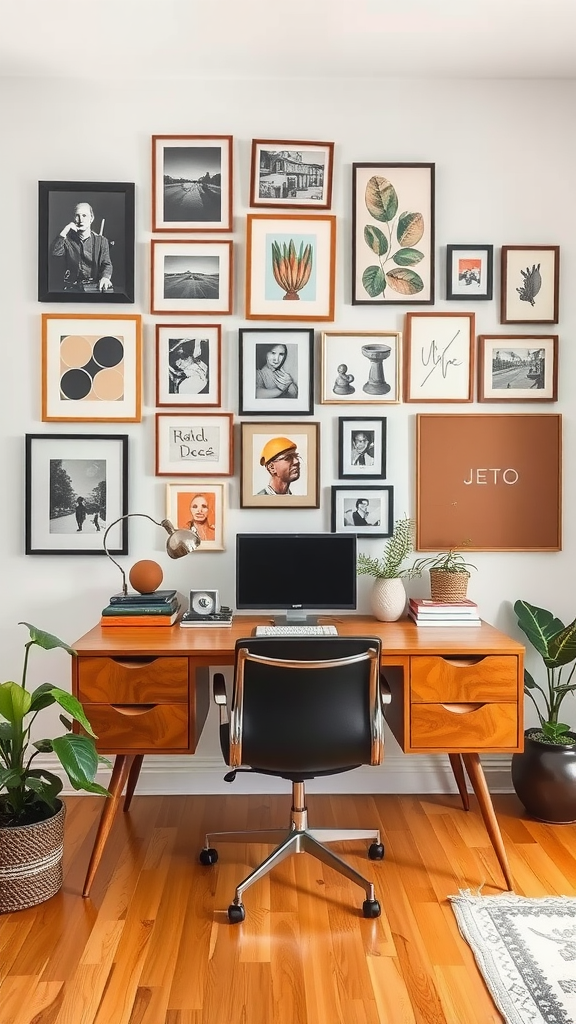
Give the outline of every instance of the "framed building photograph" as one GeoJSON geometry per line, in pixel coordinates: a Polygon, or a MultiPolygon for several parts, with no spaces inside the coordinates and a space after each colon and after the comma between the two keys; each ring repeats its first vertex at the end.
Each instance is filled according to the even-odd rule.
{"type": "Polygon", "coordinates": [[[151,240],[151,312],[157,314],[191,315],[216,314],[230,314],[232,310],[233,264],[233,241],[200,240],[194,241],[179,239],[169,241],[151,240]]]}
{"type": "Polygon", "coordinates": [[[336,218],[332,215],[303,216],[297,215],[279,217],[273,214],[248,214],[247,222],[246,318],[251,319],[306,321],[331,321],[334,317],[336,218]]]}
{"type": "Polygon", "coordinates": [[[166,516],[179,529],[196,529],[201,542],[197,552],[224,551],[224,523],[225,485],[198,481],[193,485],[176,483],[166,485],[166,516]]]}
{"type": "Polygon", "coordinates": [[[405,348],[405,402],[471,402],[473,398],[474,348],[475,336],[475,315],[471,313],[415,313],[406,313],[405,348]]]}
{"type": "Polygon", "coordinates": [[[44,302],[105,303],[134,303],[134,256],[135,238],[134,183],[118,182],[91,182],[39,181],[38,301],[44,302]]]}
{"type": "Polygon", "coordinates": [[[401,367],[401,333],[389,331],[379,332],[369,331],[349,332],[323,332],[321,343],[321,404],[395,404],[401,401],[400,379],[401,367]]]}
{"type": "MultiPolygon", "coordinates": [[[[104,555],[103,536],[108,526],[128,512],[128,435],[62,434],[27,434],[25,438],[25,553],[31,555],[104,555]]],[[[112,526],[107,539],[108,552],[114,554],[128,554],[128,520],[112,526]]]]}
{"type": "Polygon", "coordinates": [[[434,191],[435,165],[431,163],[353,163],[352,168],[353,197],[352,268],[352,304],[434,304],[434,191]]]}
{"type": "Polygon", "coordinates": [[[190,406],[219,407],[221,403],[221,326],[208,324],[156,324],[156,407],[173,406],[190,406]]]}
{"type": "Polygon", "coordinates": [[[142,324],[140,315],[122,314],[42,314],[42,420],[59,422],[72,421],[97,422],[140,422],[142,393],[142,324]]]}
{"type": "Polygon", "coordinates": [[[360,537],[391,537],[393,530],[394,519],[393,510],[393,486],[369,486],[353,485],[337,486],[331,487],[331,532],[354,532],[360,537]]]}
{"type": "Polygon", "coordinates": [[[233,415],[229,413],[156,413],[156,463],[155,472],[157,476],[230,476],[233,472],[233,415]]]}
{"type": "Polygon", "coordinates": [[[338,422],[338,478],[343,479],[381,479],[386,477],[386,417],[361,417],[357,418],[339,417],[338,422]]]}
{"type": "Polygon", "coordinates": [[[272,140],[256,140],[252,141],[250,205],[254,207],[272,207],[329,209],[331,205],[334,143],[272,140]]]}
{"type": "Polygon", "coordinates": [[[319,440],[320,426],[318,422],[241,422],[241,476],[240,507],[245,508],[319,508],[320,453],[319,440]]]}
{"type": "Polygon", "coordinates": [[[505,336],[481,335],[479,339],[478,366],[478,402],[540,401],[555,402],[558,397],[558,335],[509,335],[505,336]]]}
{"type": "Polygon", "coordinates": [[[447,248],[446,281],[446,299],[451,300],[477,301],[482,300],[491,300],[493,296],[493,245],[463,245],[449,244],[447,248]]]}
{"type": "Polygon", "coordinates": [[[533,246],[503,246],[501,250],[501,323],[554,324],[558,322],[559,310],[559,269],[560,249],[559,245],[537,245],[533,246]]]}
{"type": "Polygon", "coordinates": [[[239,415],[309,415],[313,414],[314,358],[314,329],[288,329],[249,328],[239,330],[239,415]]]}
{"type": "Polygon", "coordinates": [[[221,135],[198,136],[194,135],[153,135],[152,140],[152,231],[157,232],[232,231],[233,181],[233,136],[221,135]]]}

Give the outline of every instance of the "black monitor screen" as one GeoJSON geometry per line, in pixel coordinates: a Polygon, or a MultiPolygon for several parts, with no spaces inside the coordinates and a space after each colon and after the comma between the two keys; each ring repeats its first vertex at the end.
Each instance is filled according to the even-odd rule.
{"type": "Polygon", "coordinates": [[[239,609],[356,609],[356,534],[274,534],[270,535],[238,534],[236,548],[236,605],[239,609]]]}

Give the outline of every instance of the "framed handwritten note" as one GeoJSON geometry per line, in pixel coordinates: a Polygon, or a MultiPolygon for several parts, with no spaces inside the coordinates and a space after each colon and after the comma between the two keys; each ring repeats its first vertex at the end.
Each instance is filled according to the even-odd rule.
{"type": "Polygon", "coordinates": [[[475,315],[471,313],[417,313],[406,313],[405,348],[405,402],[471,402],[473,398],[475,315]]]}
{"type": "Polygon", "coordinates": [[[203,476],[233,475],[233,415],[229,413],[216,414],[212,413],[156,413],[156,475],[195,476],[203,476]]]}

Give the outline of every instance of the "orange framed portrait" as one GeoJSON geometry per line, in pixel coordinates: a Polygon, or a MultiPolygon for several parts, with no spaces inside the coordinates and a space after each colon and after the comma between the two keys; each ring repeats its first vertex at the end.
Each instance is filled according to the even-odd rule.
{"type": "Polygon", "coordinates": [[[200,537],[199,552],[216,551],[224,551],[224,525],[225,485],[204,481],[197,481],[193,485],[183,484],[166,484],[166,513],[171,522],[180,529],[196,529],[200,537]]]}

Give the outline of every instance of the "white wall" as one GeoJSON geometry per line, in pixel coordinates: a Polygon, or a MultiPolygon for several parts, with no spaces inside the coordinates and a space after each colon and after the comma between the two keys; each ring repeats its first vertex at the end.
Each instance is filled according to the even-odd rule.
{"type": "MultiPolygon", "coordinates": [[[[125,83],[6,80],[0,81],[0,134],[3,150],[0,228],[0,302],[3,356],[0,374],[0,415],[4,496],[0,506],[1,626],[2,678],[18,677],[25,631],[17,622],[26,619],[72,642],[98,621],[100,610],[120,582],[116,568],[104,557],[24,556],[24,433],[127,433],[130,438],[129,509],[164,515],[166,478],[154,477],[154,326],[158,319],[149,314],[149,251],[151,216],[151,134],[233,134],[235,141],[234,243],[236,247],[234,316],[222,317],[224,354],[223,411],[237,411],[237,330],[244,320],[245,215],[247,211],[251,138],[330,140],[336,142],[333,211],[338,217],[336,315],[328,329],[403,330],[404,307],[352,307],[350,301],[351,166],[354,161],[433,161],[436,165],[436,310],[456,307],[444,301],[446,243],[494,243],[496,255],[503,244],[557,244],[561,245],[559,401],[536,409],[564,415],[564,549],[558,553],[478,553],[470,592],[487,620],[519,637],[511,605],[518,596],[550,608],[567,621],[575,615],[571,573],[576,547],[574,475],[570,471],[575,450],[576,314],[572,284],[576,274],[575,139],[572,130],[576,83],[516,81],[291,81],[153,82],[144,79],[125,83]],[[37,303],[37,180],[135,181],[136,185],[136,302],[109,310],[144,314],[144,414],[142,424],[42,424],[40,417],[40,317],[43,312],[99,312],[101,307],[37,303]]],[[[259,510],[239,510],[238,451],[235,477],[229,479],[225,553],[200,553],[173,564],[161,552],[161,533],[143,519],[130,522],[130,555],[121,560],[127,569],[137,558],[154,557],[165,567],[165,584],[186,592],[192,587],[218,587],[224,603],[233,603],[233,550],[236,531],[258,531],[271,516],[259,510]]],[[[414,512],[415,414],[445,408],[409,404],[382,408],[388,419],[388,482],[395,486],[396,515],[414,512]]],[[[322,423],[321,509],[271,513],[277,530],[313,531],[330,529],[330,486],[336,482],[336,423],[344,408],[317,405],[314,417],[322,423]]],[[[197,758],[161,765],[149,784],[199,791],[213,771],[221,778],[213,718],[197,758]]],[[[395,753],[392,747],[380,781],[367,783],[368,789],[439,788],[445,783],[432,762],[395,753]]],[[[63,655],[36,653],[29,681],[68,682],[69,667],[63,655]]],[[[472,304],[478,333],[498,333],[499,259],[495,259],[495,301],[472,304]]],[[[505,407],[466,405],[445,411],[506,411],[505,407]]],[[[368,579],[360,578],[360,610],[367,611],[368,579]]],[[[425,581],[413,581],[411,593],[425,593],[425,581]]],[[[373,540],[366,548],[378,554],[384,541],[373,540]]],[[[533,406],[514,405],[514,412],[535,411],[533,406]]],[[[496,781],[508,784],[504,770],[496,781]]]]}

